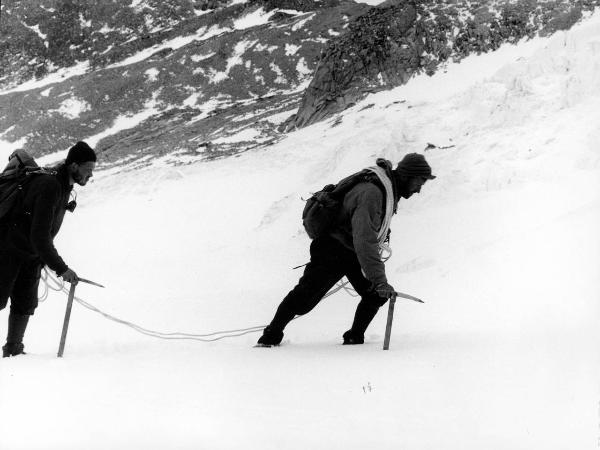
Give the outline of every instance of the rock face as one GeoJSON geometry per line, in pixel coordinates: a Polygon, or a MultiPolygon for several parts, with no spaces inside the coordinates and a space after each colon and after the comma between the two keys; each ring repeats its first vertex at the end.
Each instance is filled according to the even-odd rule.
{"type": "Polygon", "coordinates": [[[599,5],[600,0],[390,0],[376,7],[347,0],[141,0],[16,0],[0,3],[0,141],[24,148],[37,157],[69,148],[76,140],[89,140],[101,154],[102,165],[147,164],[155,157],[173,158],[177,163],[224,157],[275,142],[284,137],[283,131],[306,126],[341,112],[371,92],[389,89],[407,82],[414,74],[433,74],[449,61],[458,61],[468,55],[497,49],[503,43],[568,28],[599,5]]]}
{"type": "Polygon", "coordinates": [[[540,2],[533,0],[507,2],[458,0],[451,2],[432,0],[389,0],[350,22],[346,32],[329,43],[322,56],[313,79],[304,94],[298,112],[292,116],[280,127],[280,131],[287,131],[323,120],[350,107],[369,93],[392,88],[405,83],[414,75],[420,73],[433,74],[449,60],[457,61],[471,54],[495,50],[504,43],[515,42],[524,37],[550,34],[558,30],[568,29],[582,17],[583,12],[592,10],[600,4],[599,0],[584,0],[569,2],[559,0],[540,2]]]}
{"type": "Polygon", "coordinates": [[[225,1],[145,0],[130,2],[110,0],[80,0],[76,9],[67,8],[67,0],[27,0],[2,6],[0,33],[0,79],[0,140],[18,143],[37,157],[69,148],[76,140],[90,140],[102,155],[101,162],[111,165],[173,154],[190,161],[223,157],[269,143],[282,137],[276,126],[297,108],[302,91],[309,82],[323,46],[351,20],[369,9],[368,5],[336,0],[253,0],[247,3],[225,1]],[[51,83],[13,90],[19,83],[32,81],[34,75],[43,81],[47,72],[71,71],[77,64],[84,69],[61,79],[55,74],[51,83]],[[49,39],[62,31],[75,33],[66,40],[49,39]],[[8,24],[20,32],[9,36],[5,32],[8,24]]]}
{"type": "Polygon", "coordinates": [[[147,0],[143,2],[122,2],[118,0],[18,0],[2,3],[2,13],[0,17],[0,79],[5,83],[34,76],[40,77],[59,67],[67,67],[78,61],[91,60],[95,55],[108,53],[115,47],[139,37],[153,35],[153,30],[175,26],[207,6],[203,2],[188,0],[147,0]],[[134,7],[123,3],[140,4],[134,7]]]}
{"type": "Polygon", "coordinates": [[[420,56],[423,52],[424,46],[422,33],[417,27],[417,11],[414,2],[402,1],[398,4],[372,9],[349,25],[348,31],[329,46],[323,55],[313,79],[306,91],[297,114],[287,121],[285,128],[302,127],[319,121],[351,106],[368,92],[376,90],[381,86],[395,86],[405,83],[420,67],[420,56]]]}

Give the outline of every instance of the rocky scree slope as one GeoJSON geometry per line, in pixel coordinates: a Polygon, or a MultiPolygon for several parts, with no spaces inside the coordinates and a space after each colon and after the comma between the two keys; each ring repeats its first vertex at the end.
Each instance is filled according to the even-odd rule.
{"type": "Polygon", "coordinates": [[[493,50],[502,43],[570,27],[600,1],[432,1],[396,1],[375,7],[341,0],[254,0],[244,3],[219,0],[135,0],[127,4],[114,0],[28,0],[1,3],[0,23],[0,139],[13,142],[39,156],[68,148],[76,139],[89,139],[102,154],[101,164],[140,167],[160,156],[175,164],[225,156],[281,140],[281,132],[320,121],[353,105],[368,93],[397,86],[418,73],[434,73],[448,61],[457,60],[473,52],[493,50]],[[52,82],[12,88],[26,80],[54,76],[52,82]]]}
{"type": "Polygon", "coordinates": [[[218,3],[144,1],[133,6],[109,1],[78,1],[79,15],[69,14],[70,25],[76,24],[85,35],[80,45],[78,39],[59,51],[50,52],[50,28],[67,29],[60,6],[70,2],[64,1],[2,2],[2,31],[5,23],[20,24],[21,39],[3,34],[3,67],[12,66],[15,70],[4,70],[0,82],[0,139],[17,143],[37,156],[66,149],[77,139],[90,139],[102,154],[102,164],[112,165],[135,161],[144,164],[156,156],[173,155],[174,162],[220,157],[272,142],[280,136],[275,127],[294,111],[315,67],[324,43],[343,30],[352,19],[364,13],[370,6],[353,2],[298,0],[262,0],[224,5],[218,3]],[[67,75],[51,83],[24,88],[15,85],[29,79],[28,59],[41,75],[54,75],[64,70],[67,75]],[[32,54],[47,49],[44,60],[32,54]],[[169,15],[162,13],[167,4],[174,5],[169,15]],[[47,22],[33,24],[42,15],[47,22]],[[188,8],[174,8],[185,3],[188,8]]]}

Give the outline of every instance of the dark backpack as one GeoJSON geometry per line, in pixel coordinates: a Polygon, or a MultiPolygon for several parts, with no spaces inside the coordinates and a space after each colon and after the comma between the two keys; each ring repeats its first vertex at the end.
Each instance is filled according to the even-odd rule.
{"type": "Polygon", "coordinates": [[[315,193],[307,200],[302,215],[303,225],[309,237],[313,239],[324,235],[333,228],[339,216],[345,195],[354,187],[361,182],[372,181],[377,177],[368,170],[363,170],[340,181],[337,185],[329,184],[325,186],[322,190],[315,193]]]}
{"type": "Polygon", "coordinates": [[[22,201],[24,190],[27,185],[35,175],[44,174],[54,175],[56,172],[45,168],[41,168],[35,161],[33,157],[23,150],[17,150],[10,155],[8,164],[0,175],[0,223],[10,219],[15,211],[20,205],[22,201]]]}

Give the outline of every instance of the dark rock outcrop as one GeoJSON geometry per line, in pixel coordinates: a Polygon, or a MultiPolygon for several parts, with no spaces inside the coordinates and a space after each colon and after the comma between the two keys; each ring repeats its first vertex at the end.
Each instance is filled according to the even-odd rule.
{"type": "Polygon", "coordinates": [[[315,11],[321,9],[325,9],[339,6],[341,2],[340,0],[252,0],[248,3],[250,7],[258,4],[262,6],[268,11],[276,9],[292,10],[296,11],[307,12],[315,11]]]}
{"type": "Polygon", "coordinates": [[[420,73],[433,74],[449,60],[456,62],[471,54],[492,51],[505,43],[513,43],[523,38],[549,34],[569,28],[581,19],[584,11],[591,11],[600,4],[600,0],[581,0],[570,2],[558,0],[543,2],[524,0],[517,2],[478,2],[463,0],[448,2],[433,0],[389,0],[352,21],[344,34],[330,41],[320,60],[314,77],[304,94],[298,111],[280,127],[280,131],[288,131],[320,121],[350,107],[369,93],[392,88],[405,83],[414,75],[420,73]]]}
{"type": "Polygon", "coordinates": [[[348,26],[349,30],[329,45],[323,55],[313,79],[304,95],[298,113],[288,120],[284,126],[286,130],[295,127],[301,127],[314,123],[345,109],[361,99],[368,92],[377,90],[379,86],[393,86],[405,83],[420,66],[420,56],[423,52],[424,47],[422,31],[417,28],[417,11],[414,1],[402,1],[395,5],[373,8],[348,26]]]}

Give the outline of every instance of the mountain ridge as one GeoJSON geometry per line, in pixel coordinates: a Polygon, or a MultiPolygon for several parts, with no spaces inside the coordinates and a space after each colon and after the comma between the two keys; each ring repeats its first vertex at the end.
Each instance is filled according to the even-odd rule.
{"type": "Polygon", "coordinates": [[[458,61],[469,54],[493,50],[503,43],[569,28],[600,3],[588,0],[574,2],[558,1],[482,2],[390,1],[374,7],[349,1],[273,0],[253,0],[249,3],[209,1],[159,0],[134,1],[125,6],[116,1],[76,2],[69,0],[31,0],[2,3],[1,28],[2,67],[11,68],[0,72],[0,139],[25,148],[38,157],[66,149],[77,139],[91,139],[108,167],[126,161],[144,165],[151,158],[168,154],[186,155],[192,161],[224,157],[281,140],[287,131],[333,117],[370,93],[390,89],[419,74],[433,74],[448,61],[458,61]],[[22,90],[17,87],[33,75],[43,77],[80,67],[80,72],[51,84],[22,90]],[[72,31],[52,42],[50,38],[67,29],[72,31]],[[397,33],[399,22],[405,23],[407,34],[397,33]],[[411,21],[405,17],[412,8],[411,21]]]}

